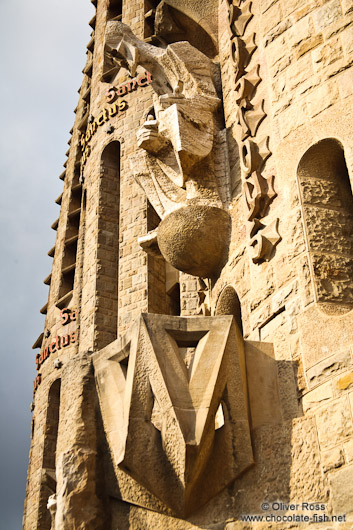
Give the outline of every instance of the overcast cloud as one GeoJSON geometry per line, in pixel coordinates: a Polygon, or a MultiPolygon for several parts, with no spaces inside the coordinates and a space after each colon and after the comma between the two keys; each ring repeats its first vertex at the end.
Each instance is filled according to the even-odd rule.
{"type": "Polygon", "coordinates": [[[51,270],[52,259],[45,255],[54,244],[56,233],[49,227],[59,214],[59,206],[54,203],[64,184],[57,178],[62,172],[69,133],[74,121],[73,110],[78,100],[78,92],[83,76],[82,71],[86,58],[85,53],[91,30],[87,23],[95,12],[90,0],[0,0],[1,113],[0,122],[0,165],[1,185],[0,202],[1,293],[2,297],[1,310],[2,346],[0,380],[0,530],[21,530],[29,451],[31,414],[29,408],[32,398],[32,381],[35,376],[34,352],[30,347],[44,328],[44,318],[38,311],[47,302],[48,288],[42,282],[51,270]]]}

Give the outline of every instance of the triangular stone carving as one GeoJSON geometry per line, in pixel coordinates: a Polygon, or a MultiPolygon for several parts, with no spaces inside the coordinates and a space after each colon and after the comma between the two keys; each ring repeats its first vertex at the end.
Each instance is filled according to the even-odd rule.
{"type": "MultiPolygon", "coordinates": [[[[130,352],[126,371],[126,351],[113,354],[112,350],[96,354],[94,360],[98,392],[104,424],[117,475],[123,471],[180,517],[185,516],[212,498],[252,464],[253,459],[249,430],[243,344],[233,319],[229,316],[205,317],[177,317],[153,314],[143,314],[135,325],[128,344],[130,352]]],[[[121,495],[124,500],[143,505],[139,494],[133,495],[130,488],[128,495],[121,495]]]]}

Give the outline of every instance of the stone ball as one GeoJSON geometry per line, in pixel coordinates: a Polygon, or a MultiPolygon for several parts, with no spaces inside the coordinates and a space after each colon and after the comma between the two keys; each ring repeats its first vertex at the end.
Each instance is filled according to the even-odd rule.
{"type": "Polygon", "coordinates": [[[217,274],[227,256],[231,225],[231,219],[228,213],[220,208],[197,204],[192,204],[180,208],[168,214],[161,222],[158,228],[157,235],[158,244],[163,257],[175,268],[186,273],[203,278],[211,278],[217,274]]]}

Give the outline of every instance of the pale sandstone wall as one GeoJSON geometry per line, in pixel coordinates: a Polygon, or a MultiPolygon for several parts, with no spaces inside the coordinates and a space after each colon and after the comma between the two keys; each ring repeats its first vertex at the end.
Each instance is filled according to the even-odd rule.
{"type": "MultiPolygon", "coordinates": [[[[288,472],[288,498],[299,501],[308,496],[326,502],[335,513],[352,510],[350,488],[352,467],[349,449],[352,442],[350,381],[352,358],[351,313],[340,316],[340,304],[331,307],[332,316],[325,315],[316,304],[320,297],[310,255],[310,242],[305,232],[302,201],[299,196],[298,166],[304,153],[318,141],[328,138],[337,139],[343,147],[348,173],[352,180],[352,91],[350,87],[352,55],[351,40],[352,6],[344,2],[283,2],[254,2],[253,9],[254,17],[248,25],[247,32],[256,32],[257,49],[251,59],[259,64],[267,116],[259,127],[258,135],[269,134],[272,154],[266,163],[275,174],[274,186],[278,195],[271,204],[269,218],[279,217],[279,230],[282,240],[276,248],[275,256],[267,263],[254,266],[248,254],[244,203],[241,197],[235,197],[233,204],[233,235],[229,261],[216,285],[213,294],[214,302],[225,285],[233,285],[240,299],[243,318],[244,334],[251,339],[273,343],[278,366],[283,418],[293,430],[290,443],[291,455],[288,472]]],[[[349,229],[344,232],[345,242],[332,235],[337,222],[330,223],[326,212],[316,211],[312,219],[307,220],[306,229],[316,237],[316,250],[324,255],[333,251],[346,253],[351,238],[349,229]]],[[[220,40],[227,62],[227,3],[221,5],[220,40]]],[[[227,124],[235,129],[234,106],[231,89],[226,89],[224,102],[227,124]]],[[[328,277],[333,292],[341,292],[340,278],[334,271],[334,264],[328,277]]],[[[232,70],[226,62],[222,70],[223,78],[230,88],[232,70]]],[[[322,190],[310,189],[312,202],[320,202],[322,190]]],[[[342,220],[346,215],[341,204],[336,202],[335,214],[342,220]]],[[[338,297],[334,300],[343,304],[342,312],[350,311],[347,299],[338,297]]],[[[279,452],[285,451],[285,442],[279,452]]]]}
{"type": "MultiPolygon", "coordinates": [[[[80,310],[77,324],[70,324],[70,330],[77,328],[80,340],[52,355],[41,366],[42,381],[35,394],[34,420],[24,520],[24,530],[45,529],[47,481],[42,472],[46,434],[48,394],[53,381],[61,377],[60,417],[57,447],[58,514],[74,513],[60,528],[101,528],[215,528],[231,530],[251,528],[286,528],[285,524],[273,525],[239,523],[240,514],[260,513],[261,502],[279,500],[286,502],[325,502],[332,514],[353,513],[353,485],[352,366],[353,345],[351,312],[327,314],[318,307],[319,295],[299,185],[298,166],[305,152],[320,139],[336,138],[343,147],[349,178],[353,178],[352,108],[353,10],[349,0],[313,1],[287,0],[252,2],[252,17],[245,31],[245,38],[256,32],[256,45],[250,65],[260,65],[260,80],[254,102],[264,101],[265,116],[254,135],[257,142],[268,136],[271,154],[264,167],[264,175],[274,174],[275,197],[265,217],[266,225],[278,217],[278,232],[282,238],[269,261],[253,264],[245,200],[241,192],[244,179],[240,171],[234,78],[234,63],[230,60],[228,2],[200,3],[191,11],[189,3],[174,1],[170,4],[184,8],[215,37],[218,31],[224,112],[228,136],[233,194],[230,211],[233,223],[228,261],[212,287],[210,308],[213,315],[224,287],[232,285],[240,299],[244,337],[249,342],[247,353],[252,435],[256,465],[207,505],[185,521],[108,498],[107,491],[117,494],[102,431],[89,354],[114,340],[114,313],[118,313],[118,334],[123,336],[140,312],[169,313],[164,291],[164,262],[147,256],[136,241],[148,228],[146,197],[132,176],[128,158],[136,149],[136,133],[152,103],[152,90],[149,86],[125,96],[129,108],[110,120],[115,130],[109,133],[101,126],[91,140],[91,153],[84,169],[86,205],[82,210],[75,273],[75,288],[68,307],[80,310]],[[120,194],[118,279],[116,275],[117,212],[109,210],[118,196],[113,174],[109,185],[101,166],[101,152],[112,140],[120,142],[120,194]],[[278,384],[278,391],[268,403],[262,397],[278,384]],[[266,352],[256,346],[258,341],[273,344],[266,352]],[[79,512],[83,503],[92,505],[89,515],[79,512]],[[52,362],[59,357],[63,368],[55,369],[52,362]],[[111,285],[111,278],[118,283],[118,297],[111,285]],[[77,462],[69,459],[74,446],[77,462]],[[65,498],[65,486],[71,493],[65,498]]],[[[80,96],[66,170],[49,295],[46,326],[52,337],[66,333],[57,307],[66,240],[69,236],[67,223],[76,163],[80,156],[78,125],[87,112],[96,117],[105,105],[107,84],[101,82],[107,1],[99,0],[94,37],[93,71],[91,81],[85,76],[81,94],[91,85],[89,109],[80,96]]],[[[181,315],[196,315],[200,308],[200,280],[181,272],[181,315]]],[[[123,20],[143,39],[143,1],[123,1],[123,20]]],[[[326,217],[317,212],[311,225],[320,251],[327,252],[326,232],[332,231],[326,217]]]]}

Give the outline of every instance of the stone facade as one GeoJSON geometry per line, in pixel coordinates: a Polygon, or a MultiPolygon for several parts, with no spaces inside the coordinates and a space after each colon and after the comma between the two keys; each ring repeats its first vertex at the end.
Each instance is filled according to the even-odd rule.
{"type": "Polygon", "coordinates": [[[45,329],[33,345],[38,375],[33,384],[33,420],[23,530],[202,529],[349,529],[353,523],[353,193],[353,4],[348,0],[91,0],[96,9],[81,89],[62,179],[65,187],[57,201],[61,214],[51,227],[57,231],[56,245],[48,252],[53,258],[52,271],[44,281],[49,287],[48,301],[40,311],[46,315],[45,329]]]}

